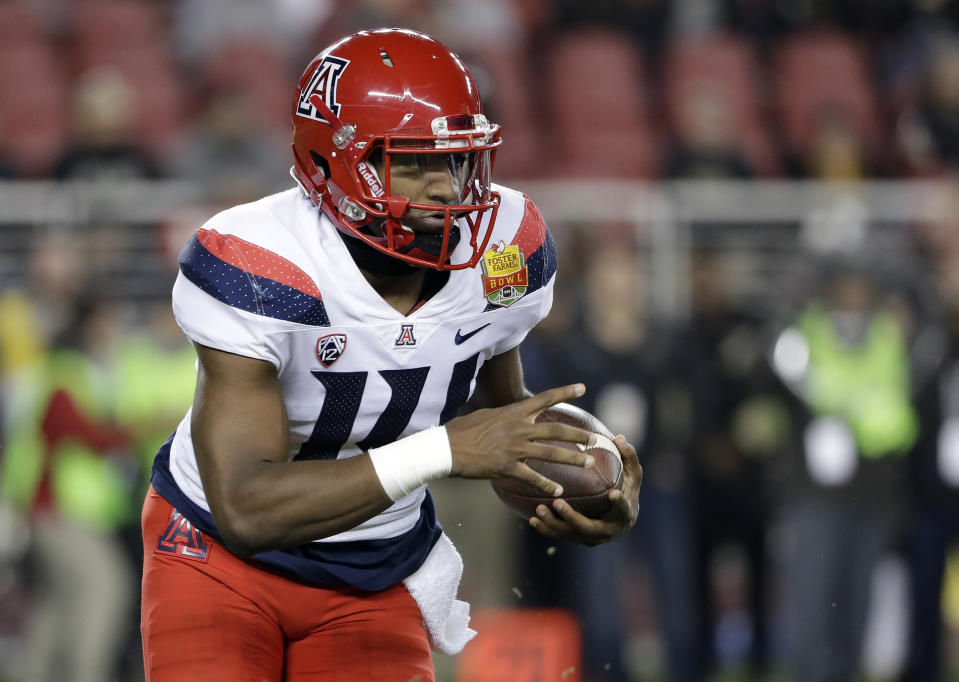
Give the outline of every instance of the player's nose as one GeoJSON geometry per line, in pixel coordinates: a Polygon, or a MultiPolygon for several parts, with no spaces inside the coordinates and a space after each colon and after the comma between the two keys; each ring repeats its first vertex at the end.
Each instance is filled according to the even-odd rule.
{"type": "Polygon", "coordinates": [[[444,205],[455,205],[458,195],[457,188],[453,179],[448,172],[437,171],[428,173],[427,196],[429,203],[444,205]]]}

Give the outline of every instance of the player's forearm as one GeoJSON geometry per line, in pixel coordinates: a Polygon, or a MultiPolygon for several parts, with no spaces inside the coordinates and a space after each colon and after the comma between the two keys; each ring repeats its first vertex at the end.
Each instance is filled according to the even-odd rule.
{"type": "Polygon", "coordinates": [[[330,536],[351,529],[389,507],[393,503],[383,490],[368,456],[364,455],[341,460],[288,462],[260,461],[248,468],[230,487],[208,495],[214,518],[228,548],[234,553],[245,556],[271,550],[294,546],[330,536]]]}

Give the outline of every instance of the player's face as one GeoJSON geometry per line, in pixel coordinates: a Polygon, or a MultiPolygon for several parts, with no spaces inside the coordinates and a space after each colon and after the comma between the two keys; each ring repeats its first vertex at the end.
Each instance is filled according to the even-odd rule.
{"type": "MultiPolygon", "coordinates": [[[[450,206],[460,204],[470,171],[469,155],[465,153],[443,153],[401,154],[393,153],[390,160],[390,194],[407,197],[411,203],[433,204],[439,206],[450,206]]],[[[415,231],[430,234],[442,233],[445,223],[444,212],[419,209],[412,209],[402,220],[403,224],[415,231]]],[[[374,165],[381,178],[385,176],[385,165],[382,160],[374,160],[374,165]]]]}

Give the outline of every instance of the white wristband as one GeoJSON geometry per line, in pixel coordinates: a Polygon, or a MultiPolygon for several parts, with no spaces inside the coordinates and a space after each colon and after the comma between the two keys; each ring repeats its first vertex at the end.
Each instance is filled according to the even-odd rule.
{"type": "Polygon", "coordinates": [[[398,500],[429,481],[448,476],[452,467],[452,454],[447,433],[445,427],[435,426],[379,448],[372,448],[368,451],[376,473],[387,495],[394,501],[398,500]]]}

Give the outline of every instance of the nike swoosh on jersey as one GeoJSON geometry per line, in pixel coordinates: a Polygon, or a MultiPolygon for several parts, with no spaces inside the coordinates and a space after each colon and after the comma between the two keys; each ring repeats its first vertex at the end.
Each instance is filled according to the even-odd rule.
{"type": "Polygon", "coordinates": [[[487,327],[493,323],[487,323],[463,335],[458,328],[454,340],[455,345],[459,345],[463,343],[473,336],[487,327]]]}

